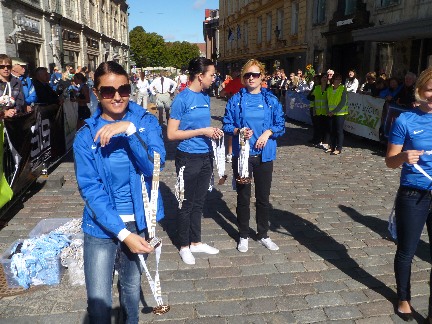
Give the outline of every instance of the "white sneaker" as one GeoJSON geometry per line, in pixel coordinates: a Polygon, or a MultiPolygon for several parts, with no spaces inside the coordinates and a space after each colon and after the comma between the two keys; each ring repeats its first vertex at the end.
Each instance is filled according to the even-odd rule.
{"type": "Polygon", "coordinates": [[[226,157],[226,163],[232,163],[232,154],[227,154],[226,157]]]}
{"type": "Polygon", "coordinates": [[[195,264],[195,259],[192,253],[191,252],[190,248],[184,248],[180,249],[179,253],[184,263],[191,265],[195,264]]]}
{"type": "Polygon", "coordinates": [[[270,250],[279,250],[279,247],[269,238],[264,238],[258,241],[260,242],[260,243],[270,250]]]}
{"type": "Polygon", "coordinates": [[[206,244],[200,243],[202,244],[194,245],[190,245],[190,251],[194,253],[201,253],[214,254],[218,254],[219,252],[219,250],[206,244]]]}
{"type": "Polygon", "coordinates": [[[240,240],[238,244],[237,248],[239,252],[243,252],[243,253],[248,251],[248,238],[240,238],[240,240]]]}

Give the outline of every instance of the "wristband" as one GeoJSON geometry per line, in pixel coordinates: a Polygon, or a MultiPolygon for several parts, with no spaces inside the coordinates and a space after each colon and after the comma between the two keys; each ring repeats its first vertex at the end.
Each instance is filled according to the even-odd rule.
{"type": "Polygon", "coordinates": [[[130,124],[126,130],[125,133],[128,137],[129,136],[135,133],[136,132],[136,128],[134,124],[131,121],[130,124]]]}

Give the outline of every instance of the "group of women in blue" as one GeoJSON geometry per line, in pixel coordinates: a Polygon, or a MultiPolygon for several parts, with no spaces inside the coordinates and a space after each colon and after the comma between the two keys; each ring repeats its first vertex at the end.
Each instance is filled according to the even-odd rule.
{"type": "MultiPolygon", "coordinates": [[[[78,131],[74,143],[75,172],[79,189],[85,204],[83,215],[84,249],[84,268],[86,281],[88,314],[91,323],[110,323],[112,304],[112,292],[113,274],[116,256],[119,251],[119,277],[120,303],[125,323],[138,323],[139,317],[140,285],[142,270],[138,255],[143,254],[145,258],[154,250],[146,239],[148,225],[145,218],[141,185],[145,186],[149,193],[152,180],[155,152],[159,153],[163,169],[166,154],[161,129],[157,120],[151,113],[129,100],[131,89],[127,73],[118,63],[112,61],[101,64],[95,72],[93,93],[97,96],[99,103],[95,113],[85,120],[84,126],[78,131]]],[[[212,85],[215,75],[214,62],[204,58],[195,58],[188,66],[190,85],[176,97],[172,105],[172,112],[167,128],[167,139],[179,141],[175,159],[178,180],[182,185],[177,218],[179,254],[186,264],[195,264],[193,253],[217,254],[219,250],[201,241],[201,222],[204,201],[213,170],[213,151],[211,141],[222,138],[224,132],[233,136],[235,145],[239,145],[238,137],[241,130],[245,139],[250,141],[249,171],[255,182],[255,194],[257,202],[257,239],[268,249],[275,250],[279,247],[268,237],[270,205],[269,197],[272,178],[273,162],[276,157],[276,138],[285,133],[285,123],[282,108],[276,97],[261,87],[264,70],[263,65],[255,60],[248,61],[242,69],[244,89],[229,100],[223,122],[223,129],[211,127],[210,100],[206,90],[212,85]]],[[[243,253],[248,250],[251,184],[237,183],[237,210],[240,236],[238,250],[243,253]]],[[[160,194],[157,203],[157,221],[164,217],[163,205],[160,194]]],[[[233,152],[234,161],[238,160],[239,151],[236,147],[233,152]]],[[[237,163],[233,162],[234,174],[238,174],[237,163]]]]}

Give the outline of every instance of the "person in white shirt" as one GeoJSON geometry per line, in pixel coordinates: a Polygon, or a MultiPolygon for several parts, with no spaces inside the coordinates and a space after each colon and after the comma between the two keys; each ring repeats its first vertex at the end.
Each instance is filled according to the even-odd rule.
{"type": "Polygon", "coordinates": [[[147,109],[148,97],[148,90],[150,85],[148,81],[145,76],[145,72],[140,72],[139,74],[139,78],[137,84],[138,93],[137,96],[137,104],[141,105],[144,107],[142,108],[147,109]],[[142,100],[142,104],[141,103],[142,100]]]}
{"type": "Polygon", "coordinates": [[[356,93],[358,89],[359,85],[358,79],[356,77],[356,73],[354,69],[350,69],[348,73],[348,77],[345,82],[346,91],[356,93]]]}
{"type": "Polygon", "coordinates": [[[181,73],[178,77],[177,86],[178,91],[180,92],[184,90],[187,86],[188,80],[188,76],[183,72],[185,71],[181,71],[181,73]]]}
{"type": "Polygon", "coordinates": [[[166,117],[166,121],[168,122],[170,115],[170,107],[172,102],[171,98],[171,94],[173,94],[177,86],[176,82],[166,76],[165,78],[162,72],[159,77],[155,78],[150,85],[150,89],[151,93],[155,96],[156,100],[156,106],[159,112],[159,122],[162,126],[163,122],[163,109],[165,109],[166,117]]]}

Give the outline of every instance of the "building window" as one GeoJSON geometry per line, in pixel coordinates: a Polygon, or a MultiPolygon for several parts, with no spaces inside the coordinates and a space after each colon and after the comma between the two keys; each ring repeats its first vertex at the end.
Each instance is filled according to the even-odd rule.
{"type": "Polygon", "coordinates": [[[295,2],[293,2],[292,4],[292,8],[291,27],[291,35],[295,35],[298,34],[299,14],[299,3],[295,2]]]}
{"type": "Polygon", "coordinates": [[[278,38],[279,37],[281,40],[283,37],[283,29],[284,31],[283,24],[283,20],[284,12],[282,8],[278,8],[276,13],[277,17],[277,30],[279,30],[278,38]]]}
{"type": "Polygon", "coordinates": [[[262,43],[262,17],[258,17],[257,22],[257,42],[258,44],[262,43]]]}
{"type": "Polygon", "coordinates": [[[378,8],[382,8],[390,6],[397,5],[400,3],[400,0],[376,0],[377,6],[378,8]]]}
{"type": "Polygon", "coordinates": [[[325,22],[325,14],[326,4],[326,0],[314,0],[313,3],[313,17],[312,19],[314,24],[321,24],[325,22]]]}
{"type": "Polygon", "coordinates": [[[266,41],[269,42],[271,41],[272,31],[272,15],[271,13],[267,13],[266,18],[266,27],[267,25],[266,32],[266,41]]]}
{"type": "Polygon", "coordinates": [[[345,0],[345,7],[344,14],[346,15],[350,15],[354,13],[355,13],[356,10],[357,0],[345,0]]]}

